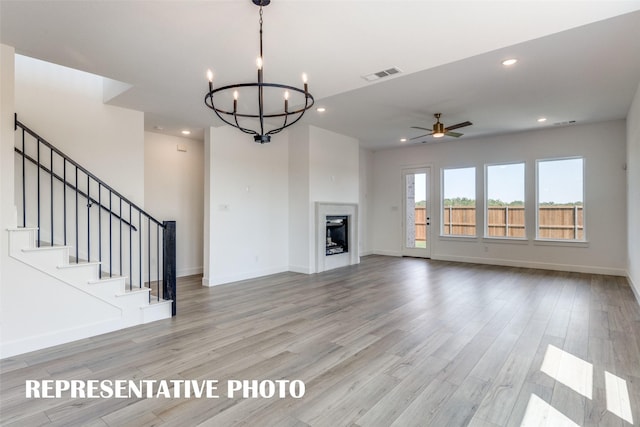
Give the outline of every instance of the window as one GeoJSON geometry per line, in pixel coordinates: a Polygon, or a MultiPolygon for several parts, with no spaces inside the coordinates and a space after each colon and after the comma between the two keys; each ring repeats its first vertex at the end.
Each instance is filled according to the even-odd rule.
{"type": "Polygon", "coordinates": [[[539,160],[537,166],[537,239],[563,240],[584,240],[584,176],[583,172],[584,166],[583,158],[539,160]]]}
{"type": "Polygon", "coordinates": [[[515,163],[513,164],[486,165],[486,188],[485,237],[522,238],[526,238],[525,227],[525,163],[515,163]]]}
{"type": "Polygon", "coordinates": [[[475,192],[476,188],[475,179],[475,167],[468,168],[443,169],[442,180],[443,184],[443,196],[442,235],[463,236],[476,236],[476,201],[475,192]]]}

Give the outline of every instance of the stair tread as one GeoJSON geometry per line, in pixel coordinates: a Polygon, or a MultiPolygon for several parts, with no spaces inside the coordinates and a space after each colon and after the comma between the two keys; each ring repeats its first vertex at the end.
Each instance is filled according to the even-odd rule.
{"type": "Polygon", "coordinates": [[[52,246],[48,245],[44,245],[46,246],[34,247],[20,249],[24,252],[27,252],[44,251],[62,249],[71,248],[70,246],[56,245],[52,246]]]}

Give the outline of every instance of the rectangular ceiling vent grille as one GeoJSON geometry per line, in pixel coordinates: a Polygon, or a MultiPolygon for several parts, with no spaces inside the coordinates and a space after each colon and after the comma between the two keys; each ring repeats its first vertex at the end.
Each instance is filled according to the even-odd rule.
{"type": "Polygon", "coordinates": [[[575,124],[577,122],[574,120],[570,120],[568,121],[556,122],[552,124],[555,126],[563,126],[575,124]]]}
{"type": "Polygon", "coordinates": [[[399,68],[395,67],[387,69],[367,75],[362,76],[363,79],[370,82],[374,81],[393,75],[397,74],[402,72],[399,68]]]}

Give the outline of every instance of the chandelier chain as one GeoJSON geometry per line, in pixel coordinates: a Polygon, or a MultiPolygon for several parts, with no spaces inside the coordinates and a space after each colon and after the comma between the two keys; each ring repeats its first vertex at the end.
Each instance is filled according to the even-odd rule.
{"type": "Polygon", "coordinates": [[[263,43],[262,39],[263,29],[263,8],[264,7],[260,6],[259,13],[259,18],[260,38],[260,56],[262,59],[263,55],[263,43]]]}

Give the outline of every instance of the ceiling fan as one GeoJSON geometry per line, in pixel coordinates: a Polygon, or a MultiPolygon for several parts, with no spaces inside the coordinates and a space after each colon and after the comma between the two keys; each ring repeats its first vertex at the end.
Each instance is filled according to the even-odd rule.
{"type": "Polygon", "coordinates": [[[429,131],[430,133],[415,137],[411,138],[411,140],[419,139],[427,136],[431,135],[435,138],[439,138],[444,136],[459,137],[463,135],[462,133],[452,132],[452,130],[472,125],[473,124],[469,121],[462,122],[451,126],[446,126],[440,122],[441,113],[437,113],[433,115],[437,120],[432,129],[429,129],[421,127],[412,127],[412,128],[424,130],[429,131]]]}

